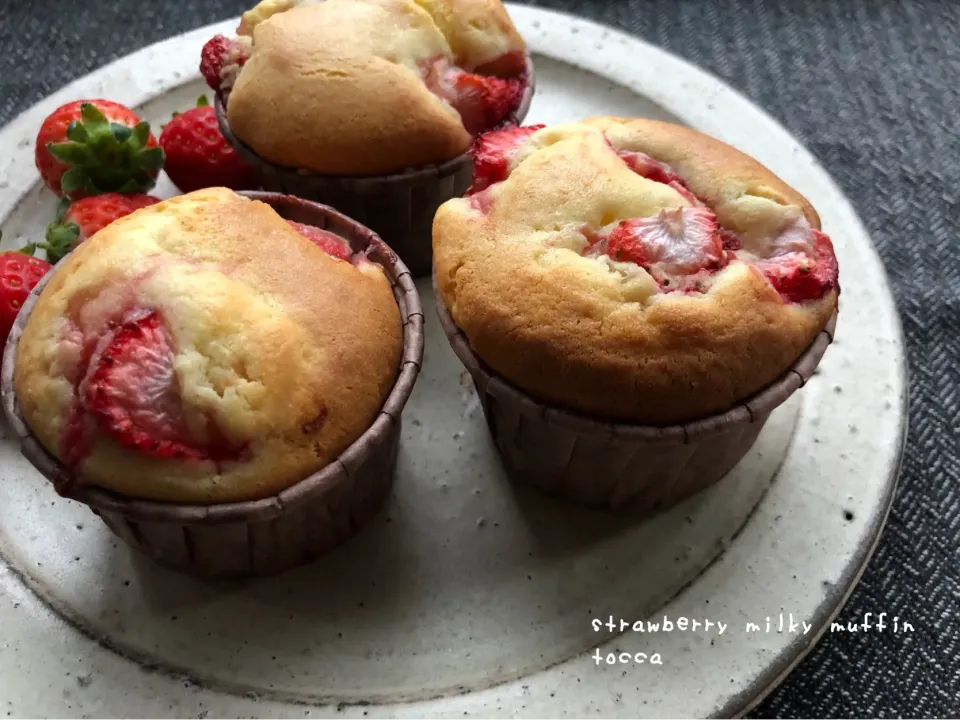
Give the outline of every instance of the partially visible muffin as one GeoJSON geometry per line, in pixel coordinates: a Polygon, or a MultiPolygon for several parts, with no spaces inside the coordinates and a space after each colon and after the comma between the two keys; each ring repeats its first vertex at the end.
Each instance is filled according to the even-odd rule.
{"type": "Polygon", "coordinates": [[[525,45],[499,0],[326,0],[320,3],[266,0],[243,16],[237,41],[217,37],[205,48],[207,80],[218,90],[227,89],[227,118],[232,133],[264,160],[282,166],[333,175],[378,175],[446,161],[466,152],[475,136],[510,119],[517,111],[529,82],[525,45]]]}
{"type": "Polygon", "coordinates": [[[28,320],[17,350],[13,385],[24,420],[45,448],[71,470],[75,481],[111,490],[124,496],[190,504],[234,502],[272,496],[326,466],[373,423],[399,372],[403,335],[397,303],[383,270],[334,234],[288,222],[269,206],[220,187],[179,196],[133,213],[95,234],[61,264],[40,296],[28,320]]]}
{"type": "Polygon", "coordinates": [[[595,118],[567,125],[509,129],[482,136],[476,146],[475,181],[468,198],[447,201],[435,215],[433,244],[438,295],[475,353],[491,370],[541,402],[601,420],[659,426],[690,422],[728,411],[782,377],[827,324],[839,304],[838,266],[830,238],[822,231],[817,213],[804,197],[755,160],[717,140],[687,128],[651,120],[595,118]]]}

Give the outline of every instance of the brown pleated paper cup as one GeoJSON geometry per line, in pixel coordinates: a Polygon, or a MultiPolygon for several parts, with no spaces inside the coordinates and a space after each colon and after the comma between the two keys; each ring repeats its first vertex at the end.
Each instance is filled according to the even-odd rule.
{"type": "Polygon", "coordinates": [[[285,218],[327,229],[349,240],[355,251],[367,250],[371,260],[381,265],[391,282],[403,322],[403,362],[395,384],[373,424],[332,463],[275,496],[255,501],[195,506],[126,498],[112,492],[67,481],[71,472],[42,446],[25,422],[18,405],[13,380],[17,347],[28,317],[52,272],[35,288],[19,314],[4,351],[0,383],[4,411],[27,459],[58,487],[73,486],[67,497],[89,506],[116,535],[160,565],[192,575],[212,577],[237,577],[273,574],[311,561],[347,540],[378,512],[392,488],[401,427],[401,414],[419,375],[423,351],[423,316],[419,297],[406,265],[372,231],[328,207],[289,196],[259,192],[240,193],[271,205],[285,218]]]}
{"type": "Polygon", "coordinates": [[[488,425],[508,475],[514,481],[529,484],[548,494],[595,508],[651,514],[667,509],[721,480],[750,450],[771,413],[806,383],[813,374],[833,337],[837,315],[779,380],[750,399],[724,413],[681,425],[658,427],[606,422],[539,402],[494,373],[474,353],[465,335],[459,330],[435,286],[435,303],[441,324],[453,349],[472,377],[488,425]]]}
{"type": "MultiPolygon", "coordinates": [[[[233,134],[226,116],[226,99],[218,92],[214,103],[220,129],[224,136],[246,162],[255,168],[262,189],[289,194],[328,205],[372,229],[398,254],[415,278],[430,275],[432,264],[432,222],[437,209],[446,201],[464,194],[473,182],[473,161],[469,152],[440,164],[413,168],[393,174],[374,176],[324,175],[278,165],[266,161],[233,134]]],[[[520,125],[528,112],[535,90],[535,72],[532,60],[527,56],[527,86],[517,111],[507,121],[520,125]]]]}

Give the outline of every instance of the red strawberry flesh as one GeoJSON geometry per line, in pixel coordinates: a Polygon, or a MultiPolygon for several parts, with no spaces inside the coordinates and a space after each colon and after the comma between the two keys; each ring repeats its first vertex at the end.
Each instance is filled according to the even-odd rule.
{"type": "Polygon", "coordinates": [[[515,154],[533,134],[544,127],[544,125],[533,125],[521,127],[510,127],[486,133],[477,138],[471,149],[474,162],[474,181],[466,195],[471,195],[487,188],[491,185],[505,180],[509,174],[509,165],[515,154]]]}
{"type": "Polygon", "coordinates": [[[452,103],[460,115],[465,128],[470,134],[476,136],[505,122],[517,108],[524,91],[525,81],[517,78],[507,79],[473,74],[455,70],[451,78],[455,92],[452,103]]]}
{"type": "MultiPolygon", "coordinates": [[[[820,298],[838,287],[838,267],[829,236],[802,223],[797,225],[800,236],[795,243],[796,247],[807,247],[807,232],[812,233],[813,252],[798,250],[755,261],[756,266],[786,301],[800,303],[820,298]]],[[[684,197],[694,209],[709,212],[706,204],[692,193],[681,178],[667,165],[641,152],[617,150],[617,153],[632,170],[646,179],[669,185],[684,197]]],[[[620,243],[619,254],[647,267],[649,249],[646,243],[636,242],[635,231],[625,233],[619,226],[607,243],[612,247],[620,243]],[[620,236],[614,239],[619,229],[620,236]]],[[[741,249],[741,242],[737,234],[726,228],[716,228],[713,237],[718,239],[722,251],[733,253],[741,249]]],[[[703,257],[716,257],[716,245],[712,242],[703,257]]],[[[624,221],[639,227],[649,223],[650,219],[624,221]]],[[[695,273],[696,269],[675,267],[675,271],[687,274],[695,273]]],[[[722,267],[725,262],[721,261],[705,268],[722,267]]],[[[653,275],[661,281],[654,270],[653,275]]]]}
{"type": "Polygon", "coordinates": [[[157,458],[182,458],[203,459],[209,455],[204,449],[193,444],[186,438],[185,423],[177,381],[173,365],[174,351],[159,313],[152,312],[142,317],[124,322],[108,340],[107,345],[97,357],[82,390],[84,406],[93,416],[102,430],[120,445],[157,458]]]}
{"type": "Polygon", "coordinates": [[[667,280],[668,276],[679,274],[693,274],[706,269],[719,269],[727,262],[715,215],[708,210],[697,208],[664,209],[658,216],[625,220],[618,224],[611,233],[607,241],[607,253],[614,260],[632,262],[648,270],[659,281],[667,280]]]}
{"type": "Polygon", "coordinates": [[[247,59],[236,41],[223,35],[216,35],[206,42],[201,51],[200,71],[210,88],[216,91],[222,90],[224,84],[225,76],[224,69],[234,66],[241,67],[247,59]]]}
{"type": "Polygon", "coordinates": [[[632,171],[643,177],[652,181],[664,184],[670,184],[674,182],[682,182],[669,166],[654,159],[648,155],[640,152],[625,150],[616,150],[618,155],[632,171]]]}
{"type": "Polygon", "coordinates": [[[502,77],[466,72],[460,68],[451,66],[448,58],[440,56],[421,62],[420,70],[423,81],[429,90],[456,109],[466,130],[475,136],[493,129],[507,122],[518,108],[527,85],[526,76],[502,77]]]}
{"type": "Polygon", "coordinates": [[[315,244],[332,257],[349,262],[353,254],[347,241],[335,234],[317,227],[288,220],[288,224],[303,236],[315,244]]]}
{"type": "Polygon", "coordinates": [[[801,303],[820,298],[839,287],[838,266],[832,243],[827,235],[814,229],[814,248],[813,257],[799,252],[794,252],[759,261],[756,265],[782,297],[789,302],[801,303]]]}
{"type": "Polygon", "coordinates": [[[641,152],[625,150],[615,150],[617,154],[633,172],[649,180],[670,186],[694,207],[707,207],[688,187],[683,180],[667,165],[641,152]]]}

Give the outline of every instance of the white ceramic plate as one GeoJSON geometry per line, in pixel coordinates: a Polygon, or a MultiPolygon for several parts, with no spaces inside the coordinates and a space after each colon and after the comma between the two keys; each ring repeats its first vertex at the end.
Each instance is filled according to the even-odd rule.
{"type": "MultiPolygon", "coordinates": [[[[754,449],[721,484],[660,517],[636,525],[580,510],[513,487],[503,478],[475,397],[432,312],[428,311],[425,369],[406,414],[397,488],[381,518],[335,553],[302,570],[251,583],[206,584],[157,569],[117,542],[86,508],[60,499],[7,440],[0,444],[0,620],[5,628],[0,656],[0,694],[14,716],[385,716],[694,716],[738,714],[754,703],[806,652],[848,595],[875,543],[893,495],[905,428],[905,364],[897,315],[879,260],[853,209],[813,157],[768,116],[712,77],[647,44],[585,21],[535,8],[509,7],[536,56],[539,88],[528,121],[554,123],[596,114],[651,116],[680,122],[716,136],[757,157],[812,199],[836,244],[843,285],[838,337],[808,387],[773,416],[754,449]],[[655,633],[596,631],[594,618],[687,620],[688,628],[655,633]],[[595,662],[594,650],[648,656],[644,664],[595,662]],[[777,631],[781,612],[810,625],[806,635],[777,631]],[[746,632],[750,620],[762,631],[746,632]]],[[[199,49],[208,36],[235,28],[231,21],[162,42],[99,70],[45,99],[1,131],[0,215],[7,247],[41,235],[56,202],[39,184],[32,161],[34,135],[44,116],[63,101],[101,95],[137,107],[156,125],[203,93],[196,68],[199,49]]],[[[164,179],[157,193],[174,192],[164,179]]],[[[430,291],[421,287],[429,311],[430,291]]]]}

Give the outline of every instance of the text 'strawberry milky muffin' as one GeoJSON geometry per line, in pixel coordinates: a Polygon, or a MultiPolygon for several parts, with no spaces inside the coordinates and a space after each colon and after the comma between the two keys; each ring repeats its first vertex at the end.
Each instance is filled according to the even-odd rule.
{"type": "Polygon", "coordinates": [[[716,140],[689,129],[657,121],[593,118],[569,125],[509,129],[484,135],[477,143],[475,181],[468,198],[451,200],[439,209],[434,224],[435,278],[439,311],[457,351],[474,374],[502,454],[513,472],[549,490],[594,504],[663,506],[721,477],[749,449],[767,415],[810,376],[830,337],[839,294],[838,267],[831,242],[807,200],[755,160],[716,140]]]}
{"type": "Polygon", "coordinates": [[[214,38],[204,48],[202,68],[209,83],[219,91],[222,126],[227,137],[259,168],[264,185],[325,202],[370,225],[403,257],[416,275],[429,271],[429,230],[433,212],[442,201],[462,194],[470,184],[469,148],[476,135],[523,117],[532,91],[531,69],[524,44],[499,0],[326,0],[320,3],[267,0],[243,16],[236,39],[214,38]]]}
{"type": "MultiPolygon", "coordinates": [[[[172,525],[172,534],[183,537],[182,521],[221,514],[246,538],[249,525],[271,513],[273,543],[280,537],[281,514],[297,505],[317,474],[329,471],[328,490],[339,496],[342,518],[334,517],[326,498],[315,519],[314,539],[295,528],[296,542],[306,542],[304,553],[331,540],[318,537],[340,523],[350,524],[354,501],[366,511],[379,503],[390,484],[392,438],[382,428],[369,438],[404,368],[406,303],[399,305],[392,286],[403,267],[389,268],[390,251],[351,221],[295,199],[263,194],[263,202],[218,187],[173,198],[126,216],[97,233],[58,266],[27,313],[4,361],[5,404],[38,444],[56,470],[50,474],[61,494],[116,511],[148,507],[172,525]],[[378,452],[355,453],[355,476],[342,482],[343,456],[360,445],[387,445],[372,472],[365,456],[378,452]]],[[[151,545],[141,529],[132,533],[134,544],[151,545]]],[[[197,558],[158,558],[183,566],[197,558]]],[[[285,550],[284,565],[303,559],[285,550]]],[[[183,551],[197,553],[195,541],[183,551]]],[[[267,556],[259,564],[271,570],[267,556]]]]}

